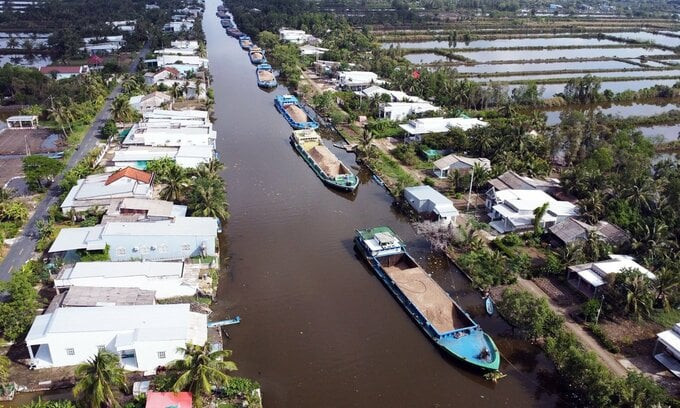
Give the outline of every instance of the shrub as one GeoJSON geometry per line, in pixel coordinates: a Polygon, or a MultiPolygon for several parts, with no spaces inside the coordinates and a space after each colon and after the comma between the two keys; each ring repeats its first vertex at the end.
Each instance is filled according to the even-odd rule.
{"type": "Polygon", "coordinates": [[[502,243],[509,247],[511,247],[523,244],[523,242],[522,238],[518,235],[514,233],[509,233],[502,237],[501,240],[502,243]]]}
{"type": "Polygon", "coordinates": [[[597,317],[598,312],[600,309],[600,302],[596,299],[590,299],[582,305],[581,308],[585,320],[590,322],[594,322],[597,317]]]}
{"type": "Polygon", "coordinates": [[[425,179],[423,181],[424,184],[429,186],[434,187],[436,183],[433,179],[429,177],[425,177],[425,179]]]}
{"type": "Polygon", "coordinates": [[[536,339],[554,335],[560,328],[563,322],[563,318],[551,310],[546,299],[536,297],[525,291],[520,291],[508,289],[504,291],[502,299],[498,304],[499,311],[511,325],[523,331],[532,339],[536,339]]]}
{"type": "Polygon", "coordinates": [[[597,324],[593,323],[589,323],[587,326],[593,335],[598,341],[602,346],[610,352],[615,354],[620,352],[620,348],[609,338],[601,327],[597,324]]]}

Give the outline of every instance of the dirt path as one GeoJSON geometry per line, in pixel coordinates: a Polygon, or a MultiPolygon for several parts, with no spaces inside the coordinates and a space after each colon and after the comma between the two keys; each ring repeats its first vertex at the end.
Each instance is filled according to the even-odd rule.
{"type": "Polygon", "coordinates": [[[517,284],[522,288],[536,296],[545,298],[553,310],[565,318],[565,327],[573,333],[584,346],[586,350],[592,351],[596,353],[602,363],[618,376],[626,376],[628,371],[619,361],[616,356],[606,350],[588,333],[577,323],[572,320],[565,309],[553,303],[549,297],[533,282],[519,277],[517,284]]]}

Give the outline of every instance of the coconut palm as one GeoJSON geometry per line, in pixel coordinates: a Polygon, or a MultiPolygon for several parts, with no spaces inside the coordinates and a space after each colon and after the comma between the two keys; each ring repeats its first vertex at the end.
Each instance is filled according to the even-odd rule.
{"type": "Polygon", "coordinates": [[[76,367],[75,374],[77,379],[77,383],[73,389],[74,396],[81,401],[83,405],[89,408],[116,407],[119,406],[114,389],[126,390],[126,379],[124,371],[120,364],[120,360],[117,355],[103,349],[100,349],[97,354],[86,362],[76,367]]]}
{"type": "Polygon", "coordinates": [[[549,207],[549,203],[547,202],[533,210],[534,219],[533,224],[534,222],[534,234],[538,236],[541,234],[542,228],[541,222],[549,207]]]}
{"type": "Polygon", "coordinates": [[[373,151],[374,147],[372,144],[374,137],[373,133],[369,130],[364,128],[361,137],[359,141],[359,150],[366,158],[370,159],[373,155],[373,151]]]}
{"type": "Polygon", "coordinates": [[[217,179],[220,178],[219,174],[224,168],[224,164],[220,161],[215,158],[213,158],[206,162],[202,163],[196,168],[195,173],[197,177],[213,178],[217,179]]]}
{"type": "Polygon", "coordinates": [[[653,282],[654,289],[656,294],[655,299],[665,310],[669,310],[671,306],[670,303],[670,299],[677,293],[677,289],[680,285],[680,275],[677,270],[674,270],[668,267],[663,267],[656,271],[655,272],[656,279],[653,282]]]}
{"type": "Polygon", "coordinates": [[[587,222],[593,224],[599,221],[604,216],[605,210],[604,199],[602,194],[599,190],[595,190],[587,197],[580,201],[580,212],[583,216],[587,222]]]}
{"type": "Polygon", "coordinates": [[[188,192],[188,206],[194,216],[214,217],[226,221],[229,217],[227,200],[222,181],[220,178],[214,178],[200,177],[195,179],[191,189],[188,192]]]}
{"type": "Polygon", "coordinates": [[[7,48],[12,49],[14,49],[18,47],[19,46],[19,42],[18,41],[15,37],[11,36],[8,38],[7,47],[7,48]]]}
{"type": "Polygon", "coordinates": [[[22,46],[23,49],[27,51],[25,52],[29,55],[33,54],[34,49],[34,45],[33,42],[27,39],[23,41],[22,46]]]}
{"type": "Polygon", "coordinates": [[[184,391],[188,391],[193,394],[195,406],[202,406],[203,399],[211,397],[213,386],[225,386],[229,383],[230,378],[227,372],[237,370],[236,364],[226,359],[231,356],[232,352],[228,350],[211,351],[211,346],[207,343],[203,345],[187,344],[185,348],[181,348],[178,350],[184,354],[184,358],[170,363],[168,367],[171,371],[177,372],[178,376],[176,381],[173,386],[174,392],[184,391]]]}
{"type": "Polygon", "coordinates": [[[63,136],[66,137],[67,135],[65,128],[65,125],[67,120],[65,110],[63,106],[59,103],[54,103],[51,107],[47,109],[48,113],[48,119],[53,120],[61,128],[63,136]]]}
{"type": "Polygon", "coordinates": [[[616,285],[619,289],[619,293],[623,296],[625,305],[624,310],[627,314],[638,320],[643,316],[649,316],[651,311],[653,298],[652,291],[651,280],[641,273],[638,269],[624,268],[616,277],[616,285]]]}
{"type": "Polygon", "coordinates": [[[169,169],[167,174],[161,181],[164,185],[160,192],[160,195],[163,200],[172,201],[180,201],[184,194],[188,185],[188,176],[186,171],[181,166],[174,166],[169,169]]]}
{"type": "Polygon", "coordinates": [[[134,117],[134,113],[129,103],[129,99],[123,95],[119,95],[113,102],[111,106],[111,114],[116,122],[127,122],[131,121],[134,117]]]}

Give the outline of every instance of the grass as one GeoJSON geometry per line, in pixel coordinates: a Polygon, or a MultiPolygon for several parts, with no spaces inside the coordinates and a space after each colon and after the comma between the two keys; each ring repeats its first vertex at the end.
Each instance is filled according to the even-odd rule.
{"type": "Polygon", "coordinates": [[[680,321],[680,310],[672,308],[667,311],[661,310],[654,310],[651,316],[651,320],[660,325],[666,328],[670,328],[675,324],[680,321]]]}
{"type": "Polygon", "coordinates": [[[378,172],[381,177],[389,178],[397,186],[398,190],[411,186],[417,185],[421,184],[416,179],[403,169],[401,165],[393,158],[376,148],[376,156],[370,160],[371,166],[378,172]]]}

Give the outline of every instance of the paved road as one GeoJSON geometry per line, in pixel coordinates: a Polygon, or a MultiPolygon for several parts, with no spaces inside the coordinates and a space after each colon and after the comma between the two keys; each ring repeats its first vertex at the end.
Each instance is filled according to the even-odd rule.
{"type": "MultiPolygon", "coordinates": [[[[44,219],[50,206],[58,201],[60,193],[58,185],[62,178],[60,174],[52,184],[45,197],[38,205],[33,215],[29,220],[22,233],[17,239],[0,265],[0,280],[8,280],[12,271],[25,263],[32,258],[37,242],[37,231],[35,227],[38,220],[44,219]]],[[[109,119],[111,103],[122,91],[121,86],[117,85],[107,99],[103,108],[97,115],[92,125],[84,137],[78,148],[70,158],[66,166],[66,171],[71,168],[96,146],[99,141],[96,137],[99,128],[109,119]]],[[[130,73],[136,72],[139,59],[149,52],[149,44],[147,43],[128,68],[130,73]]]]}

